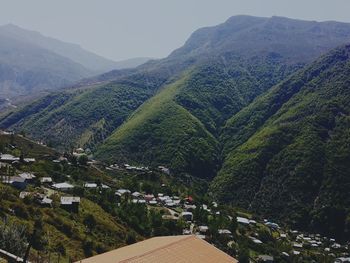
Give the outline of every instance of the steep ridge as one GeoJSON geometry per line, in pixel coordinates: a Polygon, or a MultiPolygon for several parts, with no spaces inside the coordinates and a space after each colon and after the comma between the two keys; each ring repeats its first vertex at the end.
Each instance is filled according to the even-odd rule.
{"type": "Polygon", "coordinates": [[[248,208],[275,219],[283,219],[300,228],[310,228],[328,236],[332,235],[342,238],[348,238],[350,231],[348,219],[350,200],[349,193],[344,189],[349,185],[350,157],[349,145],[350,117],[350,45],[331,52],[270,90],[232,118],[225,127],[222,138],[226,145],[225,151],[227,155],[222,168],[212,183],[211,190],[219,200],[248,208]]]}

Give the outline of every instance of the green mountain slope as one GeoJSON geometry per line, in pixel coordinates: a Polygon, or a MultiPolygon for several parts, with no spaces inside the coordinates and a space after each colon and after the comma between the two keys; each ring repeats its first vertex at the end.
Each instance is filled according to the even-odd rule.
{"type": "Polygon", "coordinates": [[[129,120],[117,129],[105,142],[97,151],[96,157],[107,160],[132,161],[137,163],[160,164],[170,165],[174,170],[181,171],[186,171],[200,177],[204,177],[213,176],[213,172],[217,161],[216,156],[216,140],[205,128],[203,124],[189,112],[174,101],[175,97],[187,83],[190,73],[187,73],[184,77],[166,87],[161,91],[145,103],[131,116],[129,120]]]}
{"type": "Polygon", "coordinates": [[[222,201],[249,208],[275,219],[284,219],[301,228],[311,228],[323,234],[346,238],[349,234],[350,197],[345,189],[350,183],[348,175],[350,168],[349,134],[350,94],[350,45],[331,52],[314,63],[273,88],[231,119],[225,128],[223,140],[227,142],[226,151],[227,155],[222,168],[212,183],[211,190],[222,201]]]}
{"type": "MultiPolygon", "coordinates": [[[[260,18],[245,16],[236,16],[217,26],[197,30],[183,46],[164,59],[151,61],[133,70],[115,71],[84,81],[72,89],[52,95],[4,117],[0,121],[0,127],[14,129],[18,131],[24,130],[29,136],[51,142],[54,146],[66,149],[75,146],[89,147],[97,151],[97,156],[104,159],[128,160],[146,164],[162,164],[201,176],[192,166],[192,160],[210,160],[206,174],[213,175],[224,157],[220,149],[227,144],[222,144],[221,133],[226,121],[259,96],[286,77],[328,50],[350,40],[350,24],[329,22],[318,23],[276,17],[268,18],[260,18]],[[175,148],[176,140],[182,138],[186,144],[191,133],[196,139],[201,138],[201,146],[209,150],[207,154],[191,149],[195,156],[191,156],[188,149],[175,148]],[[129,138],[143,138],[144,145],[156,152],[156,156],[145,153],[145,148],[136,146],[134,140],[129,138]],[[167,90],[174,84],[177,91],[168,99],[163,99],[162,89],[167,90]],[[147,103],[134,112],[141,105],[150,99],[149,104],[158,103],[160,109],[156,115],[156,110],[147,103]],[[186,73],[186,81],[176,82],[186,73]],[[181,135],[181,127],[185,127],[186,133],[181,135]],[[215,159],[216,165],[211,164],[215,159]]],[[[192,145],[199,145],[197,141],[192,145]]]]}
{"type": "Polygon", "coordinates": [[[101,141],[117,126],[150,95],[146,90],[139,89],[128,86],[116,85],[111,84],[100,88],[93,88],[83,92],[77,91],[70,92],[52,95],[42,98],[36,103],[29,105],[22,110],[12,115],[6,119],[6,122],[13,122],[25,118],[25,122],[19,124],[22,130],[34,137],[39,137],[46,141],[51,145],[55,146],[62,149],[70,149],[73,140],[79,145],[92,146],[97,142],[101,141]]]}

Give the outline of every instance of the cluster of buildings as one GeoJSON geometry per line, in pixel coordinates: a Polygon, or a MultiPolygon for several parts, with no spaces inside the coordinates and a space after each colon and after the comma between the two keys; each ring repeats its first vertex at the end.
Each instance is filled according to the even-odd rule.
{"type": "Polygon", "coordinates": [[[154,206],[158,205],[167,208],[175,208],[184,207],[184,206],[189,204],[189,200],[193,198],[189,197],[185,199],[180,199],[180,197],[176,196],[172,196],[166,195],[162,193],[158,193],[157,195],[137,192],[138,191],[132,192],[127,189],[119,189],[115,191],[115,195],[119,198],[126,195],[130,196],[131,200],[132,203],[145,204],[149,205],[154,206]]]}
{"type": "MultiPolygon", "coordinates": [[[[138,166],[126,164],[118,165],[120,164],[112,164],[104,168],[107,170],[123,170],[139,172],[151,172],[150,168],[146,166],[138,166]]],[[[169,175],[170,173],[170,169],[164,166],[157,166],[158,170],[161,171],[161,172],[169,175]]]]}
{"type": "MultiPolygon", "coordinates": [[[[0,154],[0,162],[12,164],[22,161],[20,157],[16,157],[10,154],[0,154]]],[[[36,161],[35,158],[29,158],[23,157],[23,162],[28,163],[32,163],[36,161]]]]}

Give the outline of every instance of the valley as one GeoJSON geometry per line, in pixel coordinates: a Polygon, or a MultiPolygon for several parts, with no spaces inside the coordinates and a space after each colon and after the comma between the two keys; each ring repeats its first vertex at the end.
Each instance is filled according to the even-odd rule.
{"type": "MultiPolygon", "coordinates": [[[[313,259],[330,262],[348,250],[348,243],[339,243],[335,239],[290,228],[286,224],[281,225],[254,214],[216,202],[205,194],[207,183],[194,177],[181,177],[165,167],[137,167],[126,164],[107,165],[97,161],[84,159],[85,154],[83,149],[78,149],[71,155],[62,156],[55,151],[18,135],[3,133],[1,137],[1,151],[5,152],[0,156],[1,172],[1,214],[7,221],[0,222],[0,227],[7,227],[13,231],[21,226],[32,235],[36,235],[29,257],[32,260],[69,262],[100,253],[153,236],[194,234],[204,239],[230,254],[242,260],[250,255],[255,258],[268,254],[280,262],[302,259],[309,260],[313,259]],[[22,162],[20,157],[15,156],[20,153],[26,153],[22,162]]],[[[25,242],[13,244],[7,243],[0,237],[2,248],[23,258],[25,242]]]]}
{"type": "Polygon", "coordinates": [[[185,44],[164,58],[151,60],[141,58],[125,62],[125,67],[71,45],[11,26],[0,28],[0,56],[0,84],[0,119],[1,215],[3,220],[0,224],[5,234],[8,221],[21,241],[17,247],[6,243],[6,250],[23,258],[27,242],[31,247],[29,256],[32,260],[73,262],[156,236],[194,235],[206,241],[242,262],[331,262],[349,255],[350,227],[350,196],[348,191],[350,166],[350,27],[350,23],[305,21],[275,16],[269,18],[237,15],[218,25],[199,29],[191,34],[185,44]],[[13,78],[10,86],[8,77],[19,70],[32,78],[13,78]],[[32,98],[16,106],[22,96],[32,98]],[[13,58],[26,51],[22,61],[13,58]]]}

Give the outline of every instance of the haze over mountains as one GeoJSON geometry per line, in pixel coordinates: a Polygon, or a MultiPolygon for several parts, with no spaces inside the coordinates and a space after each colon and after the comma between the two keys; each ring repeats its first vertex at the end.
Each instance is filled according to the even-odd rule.
{"type": "Polygon", "coordinates": [[[41,92],[52,90],[68,85],[83,78],[89,77],[115,69],[128,68],[135,67],[146,62],[150,58],[136,58],[124,61],[115,62],[102,57],[83,49],[78,45],[67,43],[48,37],[46,37],[37,32],[26,30],[11,24],[0,26],[0,96],[2,99],[7,98],[17,101],[24,98],[33,97],[38,97],[41,92]]]}
{"type": "MultiPolygon", "coordinates": [[[[336,231],[339,236],[349,234],[346,221],[350,199],[342,187],[349,184],[345,174],[350,168],[346,164],[350,156],[348,149],[340,146],[348,143],[349,117],[349,59],[350,24],[334,22],[315,22],[295,20],[281,17],[264,18],[245,16],[236,16],[217,26],[200,29],[194,33],[184,45],[164,59],[149,62],[135,69],[110,72],[89,80],[79,87],[51,94],[1,119],[0,127],[22,131],[33,138],[41,139],[62,150],[78,146],[91,148],[98,159],[110,162],[128,162],[147,165],[166,165],[178,173],[185,173],[209,180],[213,179],[210,192],[220,201],[244,207],[265,214],[288,219],[292,224],[321,229],[327,234],[336,231]],[[334,212],[330,206],[342,199],[336,211],[337,218],[330,216],[334,212]]],[[[90,74],[82,69],[82,74],[90,74]]]]}

